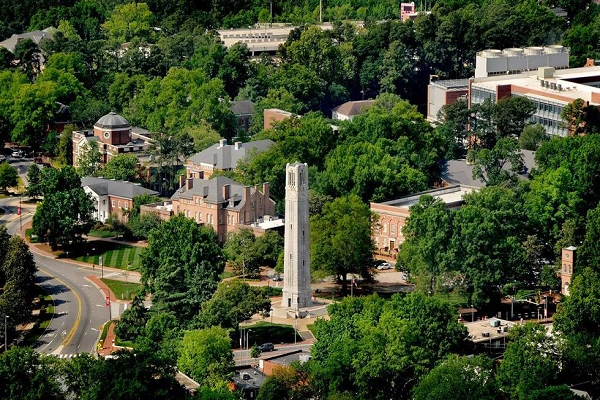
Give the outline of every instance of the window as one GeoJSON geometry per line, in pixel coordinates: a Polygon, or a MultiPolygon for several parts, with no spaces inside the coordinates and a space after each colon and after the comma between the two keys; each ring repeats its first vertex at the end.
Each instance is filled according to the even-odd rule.
{"type": "Polygon", "coordinates": [[[390,232],[391,234],[395,234],[395,224],[391,223],[393,224],[390,224],[390,232]]]}
{"type": "Polygon", "coordinates": [[[118,201],[118,208],[121,208],[121,201],[118,201]]]}
{"type": "Polygon", "coordinates": [[[126,200],[125,204],[124,208],[126,209],[124,210],[128,210],[129,204],[126,200]]]}
{"type": "Polygon", "coordinates": [[[259,204],[262,205],[262,197],[259,197],[259,204]]]}
{"type": "Polygon", "coordinates": [[[222,224],[223,223],[223,219],[221,214],[219,217],[219,224],[222,224]]]}
{"type": "Polygon", "coordinates": [[[383,233],[387,233],[388,224],[386,223],[384,224],[383,225],[383,233]]]}
{"type": "Polygon", "coordinates": [[[207,213],[206,216],[206,222],[209,223],[210,223],[210,218],[209,220],[210,214],[207,213]]]}
{"type": "Polygon", "coordinates": [[[115,207],[115,202],[116,201],[112,200],[112,207],[115,207]]]}

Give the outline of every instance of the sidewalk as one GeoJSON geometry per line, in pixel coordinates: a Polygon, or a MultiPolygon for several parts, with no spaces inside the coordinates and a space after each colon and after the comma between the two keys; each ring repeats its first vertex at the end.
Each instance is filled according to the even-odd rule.
{"type": "MultiPolygon", "coordinates": [[[[114,332],[115,320],[107,322],[110,325],[108,329],[107,336],[100,347],[100,343],[97,351],[100,356],[105,357],[118,350],[114,343],[115,343],[116,336],[114,332]]],[[[106,284],[99,278],[95,276],[86,276],[86,279],[96,286],[99,290],[105,294],[105,296],[109,296],[111,302],[119,302],[119,301],[114,294],[106,284]]]]}

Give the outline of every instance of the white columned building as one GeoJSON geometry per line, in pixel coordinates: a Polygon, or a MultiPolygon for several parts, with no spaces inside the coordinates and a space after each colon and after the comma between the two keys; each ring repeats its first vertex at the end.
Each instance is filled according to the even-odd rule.
{"type": "Polygon", "coordinates": [[[306,163],[286,164],[285,226],[284,245],[285,258],[284,263],[284,281],[282,307],[295,310],[312,306],[312,299],[310,271],[309,211],[308,206],[308,167],[306,163]]]}

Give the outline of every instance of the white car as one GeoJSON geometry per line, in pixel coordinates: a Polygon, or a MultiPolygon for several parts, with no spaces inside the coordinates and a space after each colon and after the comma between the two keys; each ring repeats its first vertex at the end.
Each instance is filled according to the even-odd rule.
{"type": "Polygon", "coordinates": [[[23,156],[23,152],[21,150],[17,150],[12,152],[12,157],[17,158],[22,158],[23,156]]]}
{"type": "Polygon", "coordinates": [[[387,270],[392,268],[392,267],[389,262],[385,262],[377,266],[377,270],[387,270]]]}

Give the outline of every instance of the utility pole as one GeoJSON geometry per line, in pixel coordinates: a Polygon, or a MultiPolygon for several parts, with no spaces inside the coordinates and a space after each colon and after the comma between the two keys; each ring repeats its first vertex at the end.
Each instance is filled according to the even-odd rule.
{"type": "Polygon", "coordinates": [[[8,351],[8,345],[7,327],[7,321],[9,317],[9,316],[5,314],[5,330],[4,334],[5,338],[5,346],[4,350],[5,352],[8,351]]]}
{"type": "Polygon", "coordinates": [[[272,0],[270,0],[270,22],[269,27],[272,28],[273,15],[273,11],[272,0]]]}
{"type": "Polygon", "coordinates": [[[322,18],[322,0],[320,0],[319,13],[319,18],[321,25],[323,21],[322,18]]]}

